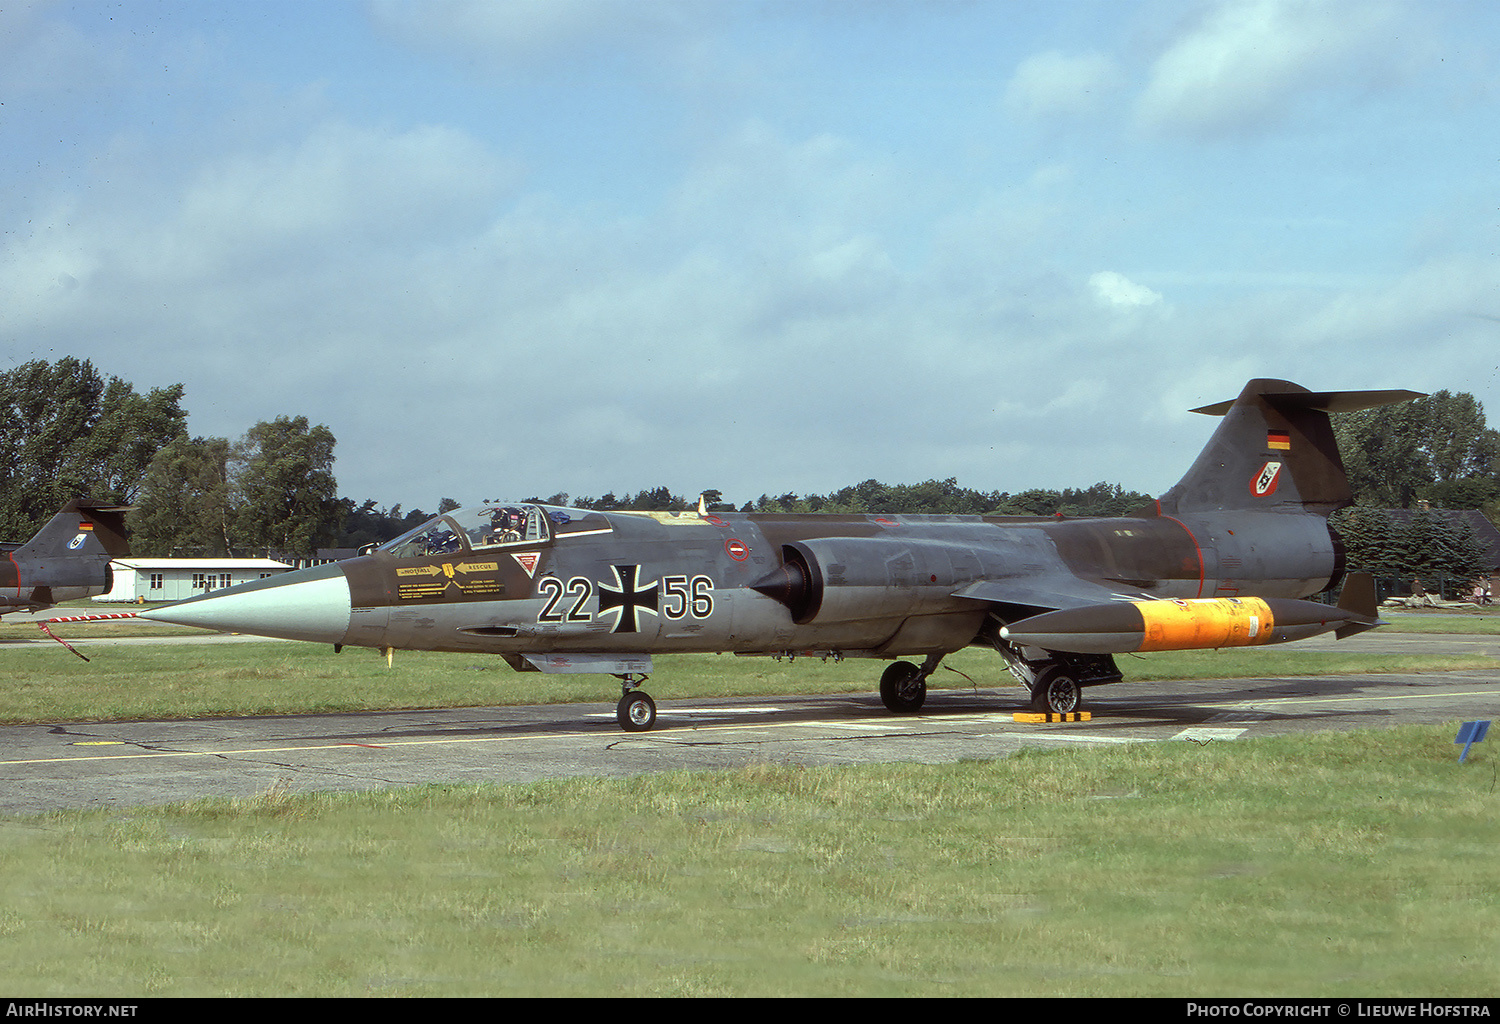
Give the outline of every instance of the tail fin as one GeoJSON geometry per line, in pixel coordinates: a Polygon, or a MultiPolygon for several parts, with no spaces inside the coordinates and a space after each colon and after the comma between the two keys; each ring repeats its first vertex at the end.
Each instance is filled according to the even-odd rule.
{"type": "Polygon", "coordinates": [[[1409,391],[1312,392],[1286,380],[1252,379],[1235,400],[1199,408],[1192,411],[1225,417],[1186,475],[1158,501],[1162,514],[1224,510],[1309,511],[1326,516],[1353,501],[1328,414],[1360,410],[1422,397],[1420,393],[1409,391]]]}
{"type": "Polygon", "coordinates": [[[1334,632],[1338,640],[1384,624],[1378,617],[1377,596],[1372,575],[1362,572],[1348,573],[1345,580],[1338,608],[1351,614],[1351,620],[1334,632]]]}
{"type": "Polygon", "coordinates": [[[70,557],[106,554],[112,556],[129,555],[129,546],[125,536],[125,507],[109,505],[88,499],[75,499],[70,501],[29,540],[14,551],[14,558],[28,556],[33,558],[70,557]]]}

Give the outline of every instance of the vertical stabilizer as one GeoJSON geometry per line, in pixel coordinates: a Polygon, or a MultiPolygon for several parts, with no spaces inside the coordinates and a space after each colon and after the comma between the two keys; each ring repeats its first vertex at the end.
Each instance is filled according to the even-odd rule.
{"type": "Polygon", "coordinates": [[[1360,410],[1422,397],[1413,391],[1369,391],[1313,392],[1291,382],[1270,379],[1251,380],[1235,400],[1199,408],[1192,411],[1225,417],[1186,475],[1159,500],[1160,510],[1165,514],[1226,510],[1305,511],[1326,515],[1353,502],[1328,413],[1360,410]]]}
{"type": "Polygon", "coordinates": [[[1335,631],[1336,638],[1342,639],[1384,624],[1378,617],[1378,600],[1372,575],[1364,572],[1349,573],[1345,580],[1338,608],[1350,614],[1350,620],[1335,631]]]}
{"type": "Polygon", "coordinates": [[[29,540],[14,552],[17,558],[79,557],[103,554],[114,556],[129,555],[124,523],[126,507],[109,505],[87,499],[75,499],[70,501],[29,540]]]}

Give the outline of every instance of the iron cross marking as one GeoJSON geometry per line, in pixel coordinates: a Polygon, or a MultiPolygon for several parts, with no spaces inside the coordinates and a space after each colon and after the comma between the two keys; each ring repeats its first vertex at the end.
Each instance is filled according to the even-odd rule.
{"type": "Polygon", "coordinates": [[[599,585],[599,614],[618,609],[619,615],[611,633],[631,633],[640,632],[640,612],[647,612],[654,615],[659,615],[659,581],[654,581],[644,590],[638,588],[639,565],[615,565],[614,569],[620,584],[618,588],[601,581],[599,585]]]}

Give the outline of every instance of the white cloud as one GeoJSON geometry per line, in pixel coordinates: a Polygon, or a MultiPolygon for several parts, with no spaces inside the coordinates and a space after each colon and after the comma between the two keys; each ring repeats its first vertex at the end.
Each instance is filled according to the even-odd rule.
{"type": "Polygon", "coordinates": [[[1023,60],[1017,67],[1006,87],[1004,99],[1010,109],[1023,116],[1035,118],[1082,115],[1097,109],[1108,99],[1110,91],[1118,87],[1120,75],[1114,61],[1108,56],[1097,53],[1069,54],[1054,50],[1036,54],[1023,60]]]}
{"type": "MultiPolygon", "coordinates": [[[[1427,97],[1406,92],[1391,126],[1426,162],[1369,169],[1367,134],[1339,136],[1301,165],[1281,143],[1195,164],[1180,148],[1094,130],[1034,145],[1045,132],[984,133],[1000,83],[978,29],[941,53],[870,18],[854,47],[837,4],[806,20],[755,6],[753,39],[714,38],[745,79],[741,104],[613,102],[650,75],[641,57],[689,47],[727,4],[578,3],[378,3],[369,10],[387,38],[347,41],[359,69],[340,71],[321,50],[261,102],[278,63],[215,50],[241,70],[192,95],[257,97],[223,118],[154,87],[107,111],[95,136],[54,132],[12,158],[29,169],[0,234],[0,331],[14,360],[74,354],[146,388],[183,380],[194,433],[238,435],[260,418],[303,413],[335,430],[342,492],[430,508],[439,495],[597,493],[666,483],[681,494],[712,485],[740,503],[765,490],[825,491],[872,476],[892,482],[954,476],[973,487],[1086,486],[1100,479],[1161,491],[1180,475],[1214,424],[1182,410],[1233,396],[1250,376],[1282,376],[1312,387],[1479,388],[1464,377],[1495,345],[1495,265],[1454,251],[1492,252],[1491,157],[1428,144],[1410,115],[1427,97]],[[1467,229],[1429,236],[1419,256],[1364,243],[1349,223],[1406,217],[1419,204],[1467,229]],[[392,55],[391,35],[469,68],[522,67],[504,84],[392,55]],[[1343,204],[1307,232],[1223,231],[1224,225],[1281,223],[1334,195],[1343,204]],[[630,74],[573,75],[619,43],[608,72],[634,59],[630,74]],[[54,165],[80,152],[91,172],[68,180],[54,165]],[[1152,290],[1107,266],[1152,267],[1152,290]],[[290,111],[281,98],[313,94],[319,101],[290,111]],[[905,63],[886,69],[870,53],[900,53],[905,63]],[[766,98],[797,96],[792,115],[766,98]]],[[[1164,46],[1139,113],[1160,131],[1226,132],[1279,117],[1319,91],[1346,98],[1351,66],[1397,53],[1383,6],[1216,4],[1164,46]]],[[[1044,119],[1095,116],[1119,104],[1130,50],[1101,57],[1099,33],[1073,35],[1078,18],[1039,6],[1054,31],[1017,30],[1005,99],[1019,115],[1044,119]]],[[[1485,137],[1462,122],[1433,140],[1485,137]]],[[[1183,7],[1147,5],[1136,24],[1183,7]]],[[[987,5],[952,5],[955,19],[987,5]]],[[[176,34],[155,49],[187,48],[176,34]]]]}
{"type": "Polygon", "coordinates": [[[1401,37],[1400,10],[1381,0],[1313,2],[1306,0],[1230,0],[1209,6],[1203,16],[1177,37],[1154,62],[1148,83],[1138,100],[1137,114],[1142,123],[1156,130],[1210,135],[1225,133],[1277,119],[1308,95],[1379,80],[1399,63],[1401,49],[1412,44],[1401,37]]]}
{"type": "Polygon", "coordinates": [[[1133,282],[1123,275],[1112,271],[1095,273],[1089,278],[1089,283],[1098,298],[1110,306],[1131,307],[1154,305],[1162,302],[1163,298],[1160,294],[1146,287],[1133,282]]]}
{"type": "Polygon", "coordinates": [[[444,127],[420,126],[396,134],[335,124],[322,126],[295,144],[264,153],[240,154],[209,164],[183,198],[178,231],[204,248],[243,256],[273,245],[278,251],[335,245],[367,246],[450,230],[512,182],[513,172],[465,134],[444,127]]]}
{"type": "MultiPolygon", "coordinates": [[[[0,249],[0,294],[11,324],[39,327],[93,306],[109,309],[111,321],[160,316],[167,295],[179,315],[193,307],[219,324],[222,315],[254,315],[253,293],[267,300],[298,293],[316,281],[355,282],[363,269],[389,258],[392,249],[411,260],[436,239],[472,231],[476,215],[492,216],[488,207],[514,182],[514,172],[473,140],[451,129],[426,127],[391,133],[332,124],[319,127],[299,141],[269,150],[244,151],[211,159],[178,182],[141,181],[113,186],[95,197],[82,194],[30,212],[30,231],[11,235],[0,249]]],[[[162,345],[168,332],[152,339],[162,345]]]]}
{"type": "Polygon", "coordinates": [[[46,17],[50,3],[46,0],[23,0],[0,6],[0,84],[9,102],[14,103],[19,96],[35,92],[56,92],[70,88],[86,88],[95,84],[95,67],[101,59],[100,48],[67,23],[46,17]]]}

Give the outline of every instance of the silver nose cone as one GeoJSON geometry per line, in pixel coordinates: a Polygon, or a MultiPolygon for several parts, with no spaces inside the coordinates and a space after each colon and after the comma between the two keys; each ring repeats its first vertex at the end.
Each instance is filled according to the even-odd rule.
{"type": "Polygon", "coordinates": [[[252,582],[138,613],[142,619],[260,636],[341,644],[350,627],[351,601],[347,579],[337,564],[328,564],[252,582]]]}

